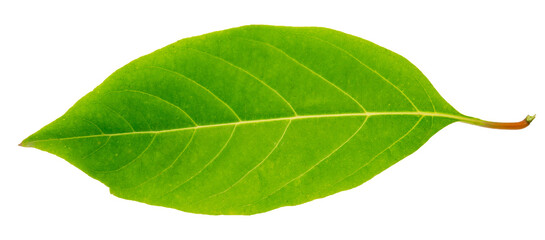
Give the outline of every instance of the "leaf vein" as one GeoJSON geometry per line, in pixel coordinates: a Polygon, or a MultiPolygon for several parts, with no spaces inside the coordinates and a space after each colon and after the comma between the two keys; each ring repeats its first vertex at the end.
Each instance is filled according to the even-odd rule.
{"type": "Polygon", "coordinates": [[[174,165],[180,158],[189,146],[193,140],[196,132],[197,132],[197,129],[194,129],[189,141],[177,156],[173,162],[168,166],[160,172],[154,176],[153,176],[141,183],[135,186],[121,189],[134,189],[143,185],[148,182],[152,181],[152,180],[157,178],[163,174],[169,169],[173,167],[174,165]]]}
{"type": "Polygon", "coordinates": [[[246,38],[242,38],[244,39],[260,43],[274,49],[278,51],[284,55],[297,64],[304,68],[311,73],[324,81],[335,88],[343,94],[348,97],[360,107],[363,111],[363,112],[367,112],[366,110],[359,101],[358,101],[351,95],[335,84],[313,70],[304,64],[300,62],[293,57],[288,54],[281,49],[267,42],[262,41],[253,39],[246,38]]]}
{"type": "Polygon", "coordinates": [[[247,207],[253,205],[258,202],[260,202],[267,199],[287,186],[291,183],[298,179],[302,178],[304,176],[335,153],[340,149],[347,143],[356,135],[358,134],[363,127],[367,121],[369,117],[365,117],[358,129],[350,136],[340,145],[327,155],[309,168],[304,172],[292,179],[287,182],[279,188],[274,191],[268,195],[256,201],[243,206],[243,207],[247,207]]]}
{"type": "Polygon", "coordinates": [[[224,190],[215,194],[209,196],[197,202],[201,202],[219,195],[221,195],[227,192],[242,181],[244,179],[251,173],[264,163],[269,157],[278,147],[283,139],[292,121],[293,120],[289,120],[282,134],[275,145],[274,146],[264,158],[262,161],[261,161],[238,180],[234,183],[224,190]]]}
{"type": "Polygon", "coordinates": [[[119,91],[111,91],[108,93],[112,93],[119,92],[117,93],[124,92],[132,92],[141,94],[158,99],[174,107],[184,114],[195,126],[198,126],[198,124],[192,119],[190,115],[189,115],[182,109],[178,106],[158,96],[145,92],[137,90],[121,90],[119,91]]]}
{"type": "Polygon", "coordinates": [[[106,146],[109,141],[111,138],[111,136],[108,136],[107,140],[100,146],[96,149],[90,153],[85,156],[86,157],[81,158],[81,160],[87,159],[89,157],[97,152],[105,146],[106,146]]]}
{"type": "Polygon", "coordinates": [[[255,79],[261,83],[272,91],[282,99],[288,106],[294,114],[295,116],[299,116],[295,110],[291,104],[275,89],[273,88],[262,80],[251,73],[245,69],[239,66],[238,66],[231,62],[223,58],[207,52],[199,50],[194,48],[186,47],[186,49],[194,50],[195,51],[201,53],[219,60],[227,64],[232,67],[241,71],[255,79]]]}
{"type": "Polygon", "coordinates": [[[156,133],[152,138],[146,148],[137,156],[127,163],[116,169],[103,171],[94,171],[92,172],[101,173],[108,173],[117,172],[123,169],[131,164],[141,157],[150,147],[155,140],[157,136],[160,133],[156,133]]]}
{"type": "Polygon", "coordinates": [[[420,111],[419,110],[412,100],[396,85],[394,84],[377,71],[361,61],[360,59],[354,56],[349,52],[343,48],[340,47],[326,40],[316,37],[307,35],[303,35],[305,36],[319,40],[320,40],[340,50],[354,59],[369,70],[373,72],[386,82],[392,86],[398,91],[406,98],[416,111],[420,111]]]}
{"type": "Polygon", "coordinates": [[[103,134],[104,134],[104,132],[98,125],[91,121],[84,118],[80,118],[81,120],[87,122],[91,124],[95,127],[103,134]]]}
{"type": "Polygon", "coordinates": [[[130,122],[118,112],[111,107],[105,104],[101,103],[101,105],[105,106],[107,108],[111,111],[115,113],[118,116],[131,128],[132,132],[135,132],[135,130],[130,122]]]}
{"type": "Polygon", "coordinates": [[[192,83],[203,89],[228,108],[236,118],[240,121],[242,121],[238,114],[231,108],[231,106],[224,101],[215,94],[208,88],[200,84],[196,81],[177,71],[172,70],[165,68],[157,66],[148,66],[151,68],[161,69],[161,70],[172,73],[178,76],[188,80],[192,83]]]}
{"type": "Polygon", "coordinates": [[[386,148],[380,152],[363,165],[347,176],[345,177],[333,184],[332,185],[338,184],[340,182],[352,176],[365,167],[374,161],[374,160],[385,152],[393,147],[414,130],[424,117],[425,116],[421,116],[417,122],[412,126],[412,128],[399,138],[386,148]]]}
{"type": "Polygon", "coordinates": [[[296,120],[319,118],[337,118],[344,117],[367,116],[371,117],[374,116],[420,116],[437,117],[451,119],[468,123],[472,123],[477,121],[471,118],[449,114],[436,112],[371,112],[361,113],[356,113],[331,114],[319,115],[303,115],[291,117],[287,117],[266,119],[250,120],[238,122],[232,122],[215,124],[194,126],[192,127],[177,128],[153,131],[147,131],[127,132],[104,134],[90,135],[58,138],[54,138],[37,140],[26,143],[27,144],[35,142],[55,141],[70,140],[74,139],[91,138],[107,136],[116,136],[138,134],[151,134],[169,132],[182,131],[203,128],[210,128],[227,126],[231,125],[263,123],[267,122],[289,120],[289,119],[296,120]]]}
{"type": "Polygon", "coordinates": [[[178,185],[168,192],[158,197],[158,199],[161,199],[167,195],[172,193],[177,190],[200,174],[213,162],[221,155],[228,144],[231,140],[235,132],[237,125],[234,125],[233,129],[229,137],[217,154],[209,161],[196,173],[186,180],[180,184],[178,185]]]}

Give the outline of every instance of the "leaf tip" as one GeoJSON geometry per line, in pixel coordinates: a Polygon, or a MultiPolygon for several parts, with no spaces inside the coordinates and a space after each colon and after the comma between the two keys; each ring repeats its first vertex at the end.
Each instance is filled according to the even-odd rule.
{"type": "Polygon", "coordinates": [[[24,140],[22,142],[18,144],[18,146],[23,147],[33,147],[32,143],[30,141],[30,143],[24,140]]]}

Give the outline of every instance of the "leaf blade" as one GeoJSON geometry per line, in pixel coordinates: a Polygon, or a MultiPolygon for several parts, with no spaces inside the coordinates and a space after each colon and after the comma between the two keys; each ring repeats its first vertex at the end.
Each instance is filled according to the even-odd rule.
{"type": "Polygon", "coordinates": [[[288,205],[296,205],[360,185],[396,162],[415,151],[440,129],[456,121],[476,121],[459,113],[444,100],[420,71],[404,58],[383,48],[359,38],[325,28],[300,28],[265,26],[246,26],[182,40],[132,62],[115,72],[102,84],[75,104],[65,115],[23,141],[23,145],[35,147],[60,156],[109,187],[114,195],[151,204],[170,207],[190,212],[213,214],[255,214],[288,205]]]}

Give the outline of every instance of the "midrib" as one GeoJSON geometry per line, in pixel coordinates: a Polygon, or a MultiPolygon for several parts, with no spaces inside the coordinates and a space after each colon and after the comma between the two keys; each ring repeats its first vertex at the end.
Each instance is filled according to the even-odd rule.
{"type": "Polygon", "coordinates": [[[462,121],[468,123],[476,123],[478,120],[471,118],[456,115],[434,112],[418,112],[376,112],[354,113],[333,114],[311,115],[304,115],[298,116],[277,118],[253,120],[248,120],[235,122],[216,124],[204,125],[200,125],[189,127],[171,129],[154,131],[138,131],[119,133],[108,133],[92,135],[81,136],[62,138],[58,138],[38,140],[29,142],[24,144],[25,145],[35,142],[59,140],[66,140],[84,138],[118,136],[138,134],[156,134],[189,130],[204,128],[220,127],[225,126],[247,124],[270,122],[276,121],[293,120],[320,118],[328,118],[365,116],[369,117],[373,116],[394,115],[404,115],[423,116],[447,118],[462,121]]]}

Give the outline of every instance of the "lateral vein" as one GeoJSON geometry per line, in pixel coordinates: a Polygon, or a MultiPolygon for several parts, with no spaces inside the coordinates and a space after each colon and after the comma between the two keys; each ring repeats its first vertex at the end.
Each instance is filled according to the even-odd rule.
{"type": "Polygon", "coordinates": [[[295,58],[291,56],[281,49],[267,42],[256,40],[254,39],[244,38],[242,38],[250,41],[254,41],[265,45],[278,51],[291,60],[308,71],[312,74],[318,77],[327,83],[335,88],[340,92],[351,99],[354,102],[365,112],[366,112],[366,110],[359,101],[358,101],[351,95],[335,84],[313,70],[309,68],[309,67],[295,59],[295,58]]]}
{"type": "Polygon", "coordinates": [[[409,102],[413,107],[415,110],[419,111],[419,110],[414,103],[398,86],[394,84],[377,71],[361,61],[359,58],[357,58],[349,52],[343,48],[340,47],[330,42],[320,38],[306,35],[305,36],[319,40],[320,40],[340,50],[354,59],[358,62],[363,66],[374,73],[378,76],[383,80],[392,86],[402,94],[409,102]]]}

